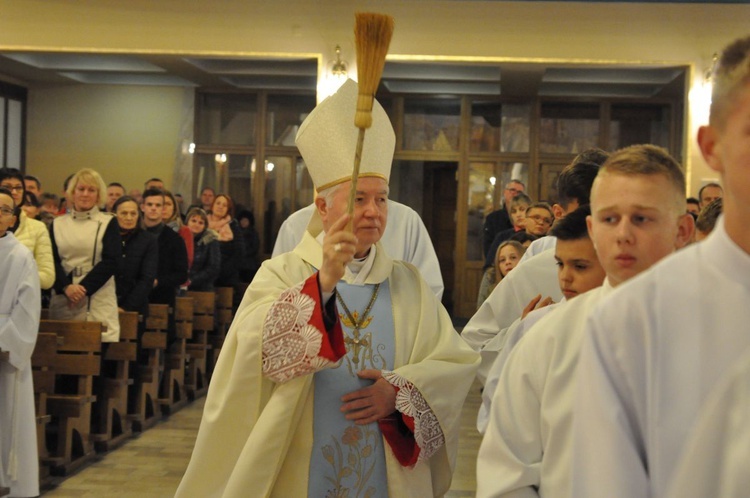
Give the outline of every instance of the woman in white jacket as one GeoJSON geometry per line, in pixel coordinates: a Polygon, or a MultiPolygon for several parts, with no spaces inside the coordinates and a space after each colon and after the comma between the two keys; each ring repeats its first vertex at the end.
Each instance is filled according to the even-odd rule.
{"type": "Polygon", "coordinates": [[[70,205],[68,213],[55,219],[51,226],[51,239],[56,271],[56,278],[53,297],[50,303],[50,317],[54,319],[101,321],[108,328],[102,335],[102,342],[117,342],[119,338],[119,320],[114,277],[118,272],[122,257],[122,244],[118,225],[114,217],[99,210],[106,187],[100,175],[92,169],[82,169],[74,175],[69,183],[67,195],[70,205]]]}

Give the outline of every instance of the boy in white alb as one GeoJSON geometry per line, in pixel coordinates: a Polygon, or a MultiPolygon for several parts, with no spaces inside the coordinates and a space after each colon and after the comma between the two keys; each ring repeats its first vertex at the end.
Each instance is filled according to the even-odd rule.
{"type": "Polygon", "coordinates": [[[490,422],[478,456],[478,497],[525,496],[571,497],[570,472],[575,384],[574,377],[586,320],[593,307],[616,287],[687,243],[692,236],[693,220],[684,210],[685,179],[680,166],[663,149],[649,145],[636,145],[615,152],[600,169],[591,192],[591,215],[587,219],[589,232],[606,277],[602,286],[570,301],[551,312],[531,328],[511,352],[499,380],[492,404],[490,422]]]}
{"type": "Polygon", "coordinates": [[[40,282],[35,261],[31,252],[7,230],[15,223],[17,210],[9,190],[2,188],[0,192],[0,273],[2,280],[0,287],[0,350],[9,354],[8,360],[0,360],[0,487],[9,488],[11,497],[26,497],[39,495],[39,477],[34,399],[31,366],[31,358],[38,332],[41,302],[40,297],[40,282]]]}
{"type": "Polygon", "coordinates": [[[701,405],[728,367],[750,347],[750,229],[750,57],[750,36],[731,44],[722,54],[714,80],[709,126],[701,127],[697,139],[708,165],[721,175],[724,188],[724,214],[710,236],[654,267],[602,302],[588,321],[579,363],[573,446],[573,494],[577,497],[663,497],[701,405]]]}

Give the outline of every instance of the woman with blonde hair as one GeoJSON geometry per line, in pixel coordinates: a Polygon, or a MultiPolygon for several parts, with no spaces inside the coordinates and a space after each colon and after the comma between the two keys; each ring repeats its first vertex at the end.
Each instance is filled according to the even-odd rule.
{"type": "Polygon", "coordinates": [[[477,308],[479,308],[486,299],[492,292],[497,285],[509,272],[515,268],[525,252],[526,248],[519,242],[515,240],[506,240],[500,244],[495,254],[494,265],[486,270],[481,283],[477,301],[477,308]]]}
{"type": "Polygon", "coordinates": [[[67,188],[68,212],[53,221],[50,230],[53,254],[56,270],[56,276],[53,295],[50,304],[50,317],[54,319],[100,321],[108,328],[102,335],[102,342],[117,342],[119,338],[119,322],[115,278],[122,255],[121,238],[117,222],[113,216],[100,211],[98,206],[103,204],[107,186],[98,172],[86,168],[79,171],[71,178],[67,188]]]}

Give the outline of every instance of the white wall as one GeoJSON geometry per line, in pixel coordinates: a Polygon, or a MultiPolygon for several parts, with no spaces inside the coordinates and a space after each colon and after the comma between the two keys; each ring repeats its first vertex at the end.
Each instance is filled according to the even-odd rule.
{"type": "Polygon", "coordinates": [[[39,177],[45,190],[56,193],[61,192],[64,179],[82,167],[90,167],[100,172],[107,183],[115,181],[122,183],[127,189],[136,188],[142,189],[144,181],[152,177],[163,178],[168,186],[172,185],[176,149],[180,142],[180,127],[182,115],[183,88],[75,85],[51,88],[36,88],[29,92],[27,122],[27,172],[39,177]]]}

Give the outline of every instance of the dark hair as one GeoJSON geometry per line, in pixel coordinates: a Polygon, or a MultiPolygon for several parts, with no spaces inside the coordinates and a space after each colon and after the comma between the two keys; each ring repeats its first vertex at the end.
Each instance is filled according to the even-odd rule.
{"type": "Polygon", "coordinates": [[[254,227],[255,225],[255,221],[253,212],[249,210],[245,209],[242,209],[237,216],[238,221],[244,218],[248,219],[250,226],[254,227]]]}
{"type": "Polygon", "coordinates": [[[24,195],[24,205],[28,205],[39,208],[41,204],[37,197],[34,193],[27,191],[26,191],[24,195]]]}
{"type": "Polygon", "coordinates": [[[556,237],[560,240],[568,241],[589,238],[586,220],[587,216],[591,215],[590,205],[586,204],[579,207],[558,221],[551,229],[550,234],[556,237]]]}
{"type": "Polygon", "coordinates": [[[525,230],[517,232],[509,237],[508,240],[513,240],[523,244],[528,241],[528,242],[532,242],[538,239],[539,237],[535,235],[527,233],[525,230]]]}
{"type": "Polygon", "coordinates": [[[32,175],[25,175],[24,178],[25,180],[29,180],[35,182],[37,186],[38,189],[41,189],[41,183],[38,178],[32,175]]]}
{"type": "Polygon", "coordinates": [[[164,198],[165,194],[164,193],[161,189],[154,188],[150,188],[145,190],[142,194],[142,201],[145,202],[146,198],[153,196],[156,196],[164,198]]]}
{"type": "Polygon", "coordinates": [[[723,198],[718,198],[711,202],[702,209],[696,220],[696,229],[705,234],[710,233],[714,228],[717,220],[723,209],[723,198]]]}
{"type": "Polygon", "coordinates": [[[702,198],[702,193],[706,188],[711,187],[716,187],[722,190],[723,193],[723,189],[720,184],[719,184],[715,182],[710,182],[712,183],[708,183],[700,188],[698,194],[698,196],[699,202],[702,198]]]}
{"type": "Polygon", "coordinates": [[[689,197],[686,199],[686,203],[691,204],[700,205],[700,200],[694,197],[689,197]]]}
{"type": "Polygon", "coordinates": [[[590,148],[581,153],[567,166],[563,169],[558,178],[557,188],[558,192],[558,202],[566,211],[568,206],[575,199],[579,205],[589,204],[591,188],[601,165],[606,161],[609,156],[607,152],[597,148],[590,148]]]}
{"type": "Polygon", "coordinates": [[[155,177],[153,177],[149,179],[144,183],[144,186],[149,184],[151,182],[159,182],[163,184],[164,183],[162,179],[155,177]]]}
{"type": "Polygon", "coordinates": [[[108,184],[107,187],[118,187],[123,189],[124,192],[125,190],[125,188],[121,183],[117,182],[112,182],[108,184]]]}
{"type": "Polygon", "coordinates": [[[39,200],[42,205],[45,201],[51,200],[53,201],[59,206],[60,199],[59,198],[56,194],[47,192],[44,192],[40,195],[39,200]]]}
{"type": "Polygon", "coordinates": [[[15,168],[6,168],[8,167],[0,169],[0,182],[7,179],[15,179],[19,181],[22,187],[22,194],[21,201],[17,207],[24,205],[26,192],[23,174],[19,170],[15,168]]]}
{"type": "Polygon", "coordinates": [[[201,190],[201,196],[206,190],[210,190],[210,191],[215,194],[215,191],[212,187],[208,186],[204,186],[201,190]]]}
{"type": "MultiPolygon", "coordinates": [[[[118,198],[113,205],[112,210],[113,213],[116,213],[118,206],[126,202],[132,202],[138,205],[138,204],[137,200],[133,197],[128,195],[125,195],[118,198]]],[[[139,212],[139,217],[140,215],[140,210],[138,210],[139,212]]]]}

